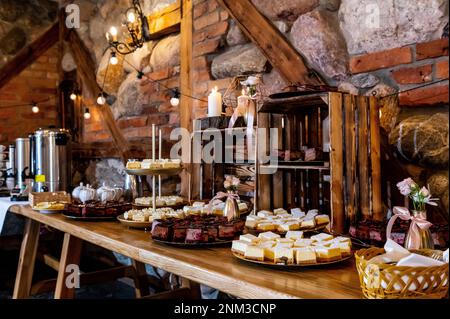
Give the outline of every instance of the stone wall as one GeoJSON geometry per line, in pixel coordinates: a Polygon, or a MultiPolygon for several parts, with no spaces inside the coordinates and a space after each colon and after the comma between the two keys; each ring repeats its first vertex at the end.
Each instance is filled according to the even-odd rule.
{"type": "Polygon", "coordinates": [[[57,108],[58,64],[58,48],[56,46],[50,49],[35,62],[16,76],[0,90],[0,144],[6,144],[14,142],[16,138],[23,137],[41,127],[46,127],[50,125],[56,125],[58,117],[57,108]],[[48,99],[49,97],[53,98],[47,102],[38,104],[40,111],[36,114],[32,112],[31,101],[42,101],[48,99]],[[6,107],[9,105],[22,105],[28,104],[29,105],[17,107],[6,107]]]}

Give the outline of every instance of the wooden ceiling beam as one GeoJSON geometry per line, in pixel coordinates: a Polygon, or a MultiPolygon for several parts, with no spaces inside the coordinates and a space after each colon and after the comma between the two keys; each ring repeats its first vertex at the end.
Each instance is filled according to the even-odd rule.
{"type": "Polygon", "coordinates": [[[180,32],[181,20],[181,6],[180,1],[176,1],[176,2],[161,10],[155,13],[148,16],[149,30],[151,39],[154,40],[159,39],[170,34],[180,32]]]}
{"type": "Polygon", "coordinates": [[[60,23],[56,22],[42,35],[34,41],[19,51],[17,55],[0,69],[0,89],[5,85],[12,79],[33,63],[43,54],[54,45],[58,43],[59,37],[59,24],[60,23]]]}
{"type": "Polygon", "coordinates": [[[292,84],[304,84],[315,85],[324,84],[324,81],[318,76],[317,72],[308,69],[303,58],[285,37],[265,16],[260,13],[250,0],[217,0],[220,5],[234,18],[242,31],[252,42],[258,46],[269,61],[280,73],[285,80],[292,84]]]}

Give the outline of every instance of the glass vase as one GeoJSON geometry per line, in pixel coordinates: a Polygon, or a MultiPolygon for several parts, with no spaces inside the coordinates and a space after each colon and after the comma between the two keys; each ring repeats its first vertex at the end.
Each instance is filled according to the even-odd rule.
{"type": "MultiPolygon", "coordinates": [[[[409,250],[412,249],[434,249],[434,243],[432,237],[431,232],[429,228],[423,229],[419,227],[418,228],[420,236],[420,243],[419,247],[414,247],[413,243],[411,240],[411,235],[409,230],[408,232],[405,241],[405,248],[409,250]]],[[[415,218],[417,218],[427,220],[427,216],[426,211],[423,211],[413,210],[412,213],[415,218]]]]}
{"type": "MultiPolygon", "coordinates": [[[[237,201],[233,196],[228,196],[225,202],[224,215],[230,221],[234,219],[238,219],[240,217],[240,213],[237,201]]],[[[232,194],[236,194],[232,191],[228,191],[227,193],[231,195],[232,194]]]]}

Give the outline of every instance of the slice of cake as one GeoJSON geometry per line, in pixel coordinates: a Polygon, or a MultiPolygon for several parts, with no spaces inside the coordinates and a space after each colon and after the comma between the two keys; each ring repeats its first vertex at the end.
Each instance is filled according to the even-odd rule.
{"type": "Polygon", "coordinates": [[[299,239],[303,238],[303,231],[295,231],[291,230],[286,233],[285,238],[292,239],[296,240],[299,239]]]}
{"type": "Polygon", "coordinates": [[[306,216],[305,212],[303,212],[298,208],[295,208],[291,209],[291,214],[292,216],[298,218],[302,218],[306,216]]]}
{"type": "Polygon", "coordinates": [[[330,219],[328,215],[323,214],[315,216],[315,220],[317,225],[324,225],[330,223],[330,219]]]}
{"type": "Polygon", "coordinates": [[[257,229],[261,231],[273,231],[277,229],[277,225],[273,223],[269,222],[262,222],[264,223],[260,223],[257,225],[257,229]]]}
{"type": "Polygon", "coordinates": [[[252,245],[248,245],[245,251],[244,256],[246,259],[258,261],[264,261],[264,248],[260,246],[252,245]]]}
{"type": "Polygon", "coordinates": [[[140,169],[141,167],[141,162],[135,161],[133,162],[127,162],[126,168],[129,169],[140,169]]]}
{"type": "Polygon", "coordinates": [[[245,203],[239,203],[238,206],[239,211],[244,212],[242,211],[247,211],[248,209],[248,205],[245,203]]]}
{"type": "Polygon", "coordinates": [[[284,232],[296,230],[300,229],[300,226],[298,222],[289,221],[291,222],[286,222],[278,225],[277,230],[280,232],[284,232]]]}
{"type": "Polygon", "coordinates": [[[276,215],[284,214],[288,214],[289,215],[287,211],[285,209],[281,208],[276,208],[278,209],[274,209],[273,213],[276,215]]]}
{"type": "Polygon", "coordinates": [[[303,247],[301,248],[295,248],[293,249],[295,254],[295,262],[298,264],[310,264],[317,263],[316,254],[314,248],[310,247],[303,247]]]}
{"type": "Polygon", "coordinates": [[[314,249],[316,253],[316,257],[318,262],[329,262],[338,260],[342,258],[341,255],[341,251],[339,247],[332,247],[316,246],[314,249]]]}
{"type": "Polygon", "coordinates": [[[294,242],[294,247],[308,247],[312,245],[313,241],[314,240],[308,239],[306,239],[302,238],[304,239],[299,239],[294,242]]]}
{"type": "Polygon", "coordinates": [[[293,253],[293,249],[289,247],[287,247],[283,245],[278,244],[273,248],[274,254],[274,259],[275,263],[279,263],[292,264],[294,261],[293,253]]]}
{"type": "Polygon", "coordinates": [[[351,244],[348,242],[343,242],[337,243],[335,242],[329,246],[332,248],[336,248],[336,247],[340,249],[341,255],[345,257],[346,256],[350,256],[351,254],[351,244]]]}
{"type": "Polygon", "coordinates": [[[244,255],[247,249],[247,248],[250,244],[249,242],[241,240],[233,240],[232,245],[232,251],[238,254],[243,255],[244,255]]]}
{"type": "Polygon", "coordinates": [[[305,216],[305,218],[301,223],[300,227],[303,229],[305,229],[314,228],[316,224],[315,223],[315,219],[313,218],[306,218],[305,216]]]}
{"type": "Polygon", "coordinates": [[[240,236],[239,240],[248,242],[249,243],[253,243],[255,244],[260,242],[262,240],[257,237],[251,234],[247,234],[243,235],[240,235],[240,236]]]}
{"type": "Polygon", "coordinates": [[[311,236],[311,239],[318,242],[329,241],[333,239],[333,236],[329,234],[323,233],[319,233],[319,234],[311,236]]]}
{"type": "Polygon", "coordinates": [[[264,210],[259,212],[258,211],[257,216],[265,218],[263,217],[267,217],[273,215],[273,213],[269,211],[264,210]]]}
{"type": "Polygon", "coordinates": [[[259,234],[258,237],[262,239],[262,241],[273,241],[277,238],[280,238],[281,236],[270,231],[266,232],[264,232],[259,234]]]}
{"type": "Polygon", "coordinates": [[[259,223],[263,220],[262,218],[255,215],[248,215],[246,219],[245,226],[252,229],[255,229],[259,223]]]}
{"type": "Polygon", "coordinates": [[[259,246],[263,247],[264,251],[264,256],[266,260],[274,262],[274,243],[272,242],[264,242],[259,246]]]}

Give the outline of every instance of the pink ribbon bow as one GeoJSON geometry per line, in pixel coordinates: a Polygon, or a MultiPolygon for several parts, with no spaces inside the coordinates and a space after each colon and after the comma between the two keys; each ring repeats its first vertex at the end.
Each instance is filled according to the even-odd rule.
{"type": "Polygon", "coordinates": [[[432,224],[423,218],[421,217],[416,217],[410,214],[409,210],[405,207],[394,207],[393,210],[394,215],[390,219],[387,226],[386,234],[387,238],[391,238],[391,233],[393,225],[396,219],[399,218],[403,220],[411,220],[409,231],[411,242],[412,247],[409,248],[414,249],[420,249],[420,234],[419,229],[428,229],[432,224]]]}
{"type": "Polygon", "coordinates": [[[211,213],[212,213],[212,208],[213,202],[217,199],[228,198],[230,197],[236,199],[236,200],[239,199],[239,195],[237,194],[232,193],[218,192],[214,198],[209,202],[208,207],[208,212],[211,213]]]}

